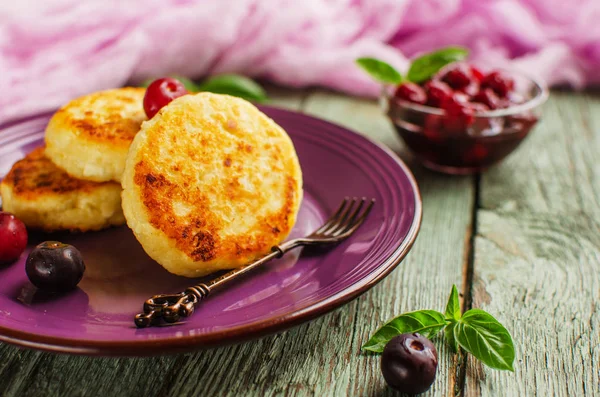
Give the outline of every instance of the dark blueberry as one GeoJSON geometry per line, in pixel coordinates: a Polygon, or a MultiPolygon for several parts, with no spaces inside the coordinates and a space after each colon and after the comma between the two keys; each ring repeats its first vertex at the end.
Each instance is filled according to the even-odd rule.
{"type": "Polygon", "coordinates": [[[427,391],[435,379],[438,362],[437,352],[434,345],[426,338],[416,333],[414,334],[402,334],[391,339],[387,344],[384,349],[381,360],[381,367],[384,378],[389,386],[398,391],[409,394],[418,394],[427,391]]]}
{"type": "Polygon", "coordinates": [[[396,88],[395,97],[401,99],[409,101],[415,103],[420,104],[424,104],[427,100],[427,96],[423,88],[413,83],[403,83],[396,88]]]}
{"type": "Polygon", "coordinates": [[[502,98],[505,98],[514,88],[514,80],[510,77],[499,71],[495,71],[488,74],[484,79],[482,83],[482,88],[489,88],[493,90],[496,94],[502,98]]]}
{"type": "Polygon", "coordinates": [[[32,284],[41,289],[56,292],[65,292],[76,287],[79,282],[82,278],[85,270],[85,266],[80,252],[74,246],[54,241],[47,241],[36,246],[30,253],[27,259],[26,266],[26,273],[32,284]]]}

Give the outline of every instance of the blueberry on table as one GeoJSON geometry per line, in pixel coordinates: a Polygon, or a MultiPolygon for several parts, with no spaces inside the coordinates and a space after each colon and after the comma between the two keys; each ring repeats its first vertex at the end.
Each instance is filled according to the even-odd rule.
{"type": "Polygon", "coordinates": [[[381,368],[384,378],[390,387],[401,392],[409,394],[418,394],[428,390],[435,379],[438,361],[437,351],[432,343],[426,338],[416,333],[412,334],[405,334],[399,335],[393,338],[388,342],[383,351],[381,361],[381,368]]]}
{"type": "Polygon", "coordinates": [[[28,241],[28,236],[26,228],[22,221],[15,217],[14,215],[7,212],[0,212],[0,265],[5,265],[13,262],[17,260],[25,249],[28,241]]]}
{"type": "Polygon", "coordinates": [[[47,241],[36,246],[30,253],[26,262],[26,272],[29,279],[34,285],[40,289],[56,292],[65,292],[76,287],[79,282],[82,278],[85,270],[85,266],[81,254],[76,248],[71,245],[53,241],[47,241]]]}

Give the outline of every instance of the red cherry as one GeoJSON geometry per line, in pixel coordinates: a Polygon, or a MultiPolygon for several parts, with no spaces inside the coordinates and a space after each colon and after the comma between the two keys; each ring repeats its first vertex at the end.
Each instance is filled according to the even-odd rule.
{"type": "Polygon", "coordinates": [[[443,117],[436,115],[431,114],[426,116],[425,122],[423,126],[423,132],[424,136],[434,143],[438,143],[439,144],[443,143],[446,139],[441,133],[443,117]]]}
{"type": "Polygon", "coordinates": [[[471,84],[474,80],[470,66],[463,63],[454,64],[450,69],[446,71],[442,77],[442,80],[455,90],[462,90],[471,84]]]}
{"type": "Polygon", "coordinates": [[[477,67],[471,65],[470,67],[471,69],[471,73],[476,80],[480,83],[482,82],[485,76],[477,67]]]}
{"type": "Polygon", "coordinates": [[[3,265],[11,263],[17,260],[25,249],[28,241],[28,236],[26,228],[22,221],[15,217],[14,215],[7,212],[0,212],[0,265],[3,265]]]}
{"type": "Polygon", "coordinates": [[[433,107],[440,108],[445,100],[453,94],[453,90],[445,83],[441,81],[437,80],[431,80],[425,84],[425,88],[427,92],[427,100],[426,104],[433,107]]]}
{"type": "Polygon", "coordinates": [[[148,87],[144,97],[143,104],[145,112],[148,118],[152,118],[161,108],[165,106],[173,100],[188,93],[185,87],[179,80],[172,78],[163,78],[153,81],[148,87]]]}
{"type": "Polygon", "coordinates": [[[423,88],[413,83],[407,82],[409,83],[404,83],[398,86],[395,93],[395,97],[401,99],[409,101],[414,103],[421,104],[426,104],[427,96],[423,88]]]}
{"type": "Polygon", "coordinates": [[[471,99],[475,102],[486,105],[490,109],[496,109],[500,107],[500,100],[492,89],[487,88],[480,91],[471,99]]]}
{"type": "Polygon", "coordinates": [[[475,144],[464,154],[464,161],[467,163],[479,163],[484,160],[485,160],[489,153],[487,148],[481,144],[475,144]]]}
{"type": "Polygon", "coordinates": [[[467,103],[468,97],[464,94],[456,93],[442,103],[442,107],[446,112],[445,128],[449,132],[455,134],[465,133],[467,127],[474,123],[474,110],[470,107],[468,101],[467,103]]]}
{"type": "Polygon", "coordinates": [[[499,71],[495,71],[488,74],[484,79],[482,83],[482,88],[489,88],[493,90],[496,94],[502,98],[506,97],[514,88],[514,80],[510,77],[499,71]]]}

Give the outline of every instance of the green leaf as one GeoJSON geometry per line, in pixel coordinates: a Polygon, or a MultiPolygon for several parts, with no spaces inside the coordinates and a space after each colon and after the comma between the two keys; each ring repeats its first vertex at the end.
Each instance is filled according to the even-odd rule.
{"type": "Polygon", "coordinates": [[[450,346],[454,352],[458,353],[459,349],[459,345],[456,339],[455,334],[456,322],[451,322],[453,323],[448,324],[444,330],[445,337],[446,341],[450,346]]]}
{"type": "Polygon", "coordinates": [[[252,80],[244,76],[233,74],[225,74],[212,77],[199,85],[199,91],[204,91],[235,96],[245,99],[257,102],[265,101],[267,98],[265,91],[261,86],[252,80]]]}
{"type": "MultiPolygon", "coordinates": [[[[174,78],[180,81],[185,87],[188,92],[198,92],[199,88],[197,84],[192,81],[192,80],[186,77],[178,75],[171,75],[167,77],[171,77],[174,78]]],[[[140,86],[148,88],[147,87],[157,78],[151,78],[153,79],[148,79],[142,82],[140,86]]]]}
{"type": "Polygon", "coordinates": [[[385,62],[374,58],[360,58],[356,60],[357,64],[368,73],[375,79],[383,83],[398,84],[402,81],[402,77],[400,73],[392,66],[385,62]]]}
{"type": "Polygon", "coordinates": [[[453,46],[454,47],[448,47],[423,55],[413,60],[407,75],[407,79],[412,82],[418,83],[427,80],[445,66],[450,63],[463,60],[467,58],[469,52],[466,48],[453,46]]]}
{"type": "Polygon", "coordinates": [[[445,313],[446,319],[451,320],[458,321],[461,316],[461,311],[457,288],[456,285],[453,285],[449,299],[446,308],[445,313]]]}
{"type": "Polygon", "coordinates": [[[455,326],[454,335],[457,341],[463,349],[470,353],[488,366],[496,369],[513,371],[513,363],[515,355],[513,342],[510,333],[492,316],[483,310],[477,309],[471,309],[465,313],[455,326]]]}
{"type": "Polygon", "coordinates": [[[428,338],[432,337],[445,327],[447,323],[442,313],[432,310],[422,310],[403,314],[391,320],[382,326],[369,340],[366,344],[362,346],[363,350],[371,351],[379,353],[382,352],[386,344],[395,336],[406,333],[413,333],[417,332],[428,338]]]}
{"type": "Polygon", "coordinates": [[[180,81],[185,87],[188,92],[198,92],[199,90],[199,86],[190,79],[186,77],[182,76],[178,76],[177,75],[173,76],[170,76],[180,81]]]}

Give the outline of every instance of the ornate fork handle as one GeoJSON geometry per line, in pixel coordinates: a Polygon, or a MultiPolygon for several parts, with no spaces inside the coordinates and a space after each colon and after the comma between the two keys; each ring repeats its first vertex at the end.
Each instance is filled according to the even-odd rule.
{"type": "Polygon", "coordinates": [[[185,317],[190,316],[199,302],[207,297],[211,292],[232,280],[273,259],[282,257],[286,252],[298,246],[331,244],[340,242],[354,233],[366,218],[374,204],[374,199],[370,200],[365,211],[360,211],[367,201],[366,197],[361,200],[346,198],[333,216],[328,219],[321,227],[306,237],[288,241],[272,248],[270,253],[254,262],[237,269],[230,271],[207,283],[203,283],[187,288],[184,292],[168,295],[156,295],[144,302],[144,312],[135,316],[135,324],[141,328],[159,324],[161,319],[169,323],[174,323],[185,317]]]}
{"type": "Polygon", "coordinates": [[[177,322],[182,318],[189,317],[194,311],[196,305],[213,291],[223,285],[235,278],[273,259],[282,257],[285,253],[294,248],[307,243],[302,239],[295,239],[287,242],[279,246],[274,246],[269,254],[249,264],[226,273],[214,279],[207,283],[202,283],[188,288],[183,292],[175,294],[170,294],[156,295],[146,301],[143,308],[145,312],[135,315],[135,323],[137,327],[142,328],[154,325],[159,325],[161,318],[168,323],[173,323],[177,322]]]}

